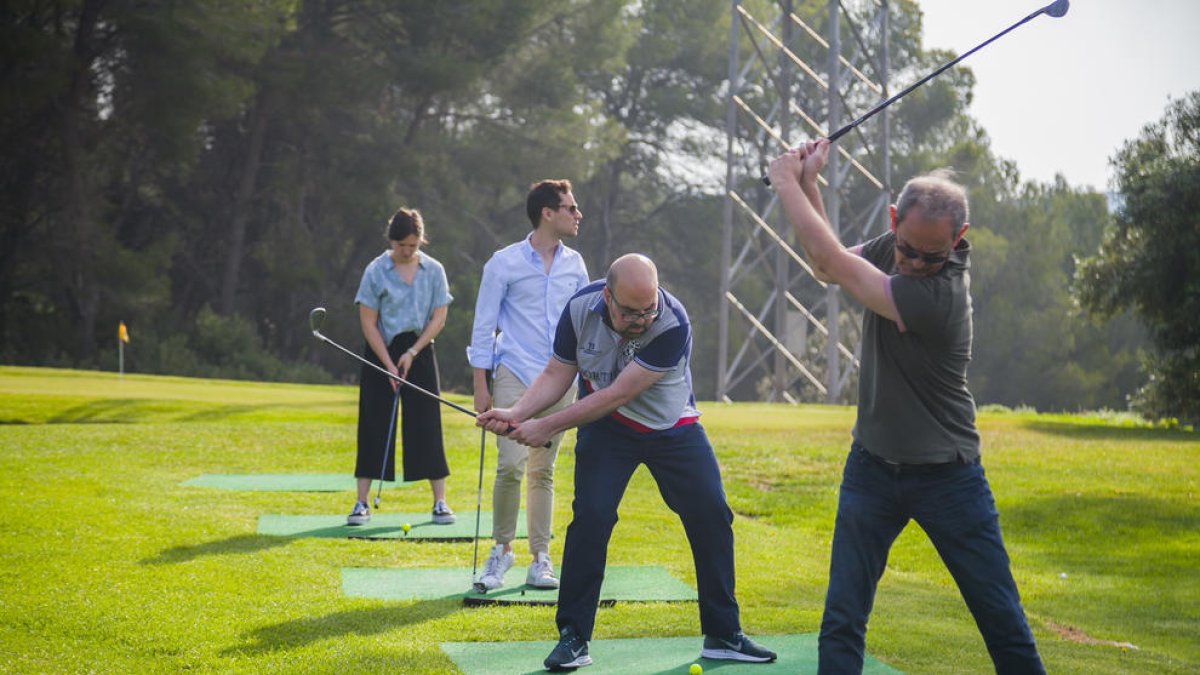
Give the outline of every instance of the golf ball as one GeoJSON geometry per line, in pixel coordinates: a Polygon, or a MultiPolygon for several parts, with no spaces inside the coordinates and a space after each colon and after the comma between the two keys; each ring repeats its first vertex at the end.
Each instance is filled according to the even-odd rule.
{"type": "Polygon", "coordinates": [[[693,663],[689,669],[689,675],[701,675],[703,669],[701,665],[697,663],[693,663]]]}
{"type": "Polygon", "coordinates": [[[408,523],[403,523],[401,527],[401,528],[406,534],[410,531],[411,527],[412,526],[408,523]]]}

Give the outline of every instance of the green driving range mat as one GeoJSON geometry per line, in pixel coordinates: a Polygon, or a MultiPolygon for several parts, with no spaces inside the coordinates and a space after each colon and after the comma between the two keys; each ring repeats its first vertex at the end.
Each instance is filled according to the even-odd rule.
{"type": "MultiPolygon", "coordinates": [[[[699,658],[703,637],[687,637],[594,640],[589,643],[589,653],[594,664],[586,668],[586,675],[621,674],[639,675],[662,674],[687,675],[692,664],[699,664],[705,672],[722,675],[751,675],[817,673],[817,634],[812,634],[752,636],[757,642],[779,653],[777,662],[766,664],[704,659],[699,658]]],[[[527,642],[446,642],[439,645],[465,675],[481,675],[485,673],[544,673],[542,661],[556,645],[556,641],[531,641],[527,642]]],[[[862,673],[870,675],[896,674],[901,673],[867,655],[862,673]]],[[[547,632],[553,631],[553,623],[547,625],[547,632]]]]}
{"type": "MultiPolygon", "coordinates": [[[[476,530],[474,511],[457,513],[457,522],[449,525],[433,524],[430,511],[412,513],[375,511],[369,524],[358,526],[347,526],[346,515],[283,515],[271,514],[261,515],[258,520],[257,533],[263,535],[293,537],[389,539],[473,540],[476,530]],[[410,531],[406,534],[402,528],[405,523],[410,524],[410,531]]],[[[488,538],[492,531],[491,511],[480,513],[479,533],[481,537],[488,538]]],[[[526,538],[524,511],[520,511],[517,518],[516,538],[526,538]]]]}
{"type": "MultiPolygon", "coordinates": [[[[551,605],[557,603],[558,589],[538,589],[524,585],[525,567],[516,564],[506,575],[506,586],[481,594],[472,590],[471,568],[342,568],[343,595],[353,597],[395,600],[462,598],[465,604],[534,604],[551,605]]],[[[609,566],[601,587],[601,605],[610,605],[616,602],[696,601],[696,591],[670,574],[665,568],[657,566],[609,566]]]]}
{"type": "MultiPolygon", "coordinates": [[[[185,481],[180,485],[192,487],[203,487],[239,491],[326,492],[354,492],[356,488],[356,479],[350,474],[205,474],[185,481]]],[[[385,489],[394,489],[406,487],[414,482],[385,482],[385,489]]],[[[379,483],[374,483],[373,488],[377,487],[379,483]]]]}

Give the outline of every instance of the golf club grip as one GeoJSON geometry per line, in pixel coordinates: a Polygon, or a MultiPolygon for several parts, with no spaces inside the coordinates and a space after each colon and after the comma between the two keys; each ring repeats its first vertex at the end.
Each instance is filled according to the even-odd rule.
{"type": "MultiPolygon", "coordinates": [[[[843,127],[828,136],[827,139],[831,144],[847,133],[852,130],[877,111],[872,111],[866,115],[843,127]]],[[[771,182],[769,176],[763,175],[761,180],[765,186],[770,186],[771,182]]]]}
{"type": "MultiPolygon", "coordinates": [[[[507,429],[503,435],[506,436],[510,433],[517,428],[510,424],[507,429]]],[[[544,444],[541,447],[548,449],[552,447],[552,442],[549,441],[544,444]]]]}

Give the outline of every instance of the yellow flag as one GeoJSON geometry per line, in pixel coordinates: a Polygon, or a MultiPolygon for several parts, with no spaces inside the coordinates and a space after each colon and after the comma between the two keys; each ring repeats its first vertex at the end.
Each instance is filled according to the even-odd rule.
{"type": "Polygon", "coordinates": [[[129,343],[130,340],[126,326],[122,320],[119,324],[118,333],[119,340],[124,343],[129,343]]]}

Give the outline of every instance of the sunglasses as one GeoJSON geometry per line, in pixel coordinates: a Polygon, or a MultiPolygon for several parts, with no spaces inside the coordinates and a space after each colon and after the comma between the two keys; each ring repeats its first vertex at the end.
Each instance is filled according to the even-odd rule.
{"type": "Polygon", "coordinates": [[[630,323],[643,321],[648,319],[653,321],[663,314],[661,306],[645,311],[637,311],[624,307],[610,292],[610,296],[619,316],[625,321],[630,323]]]}
{"type": "Polygon", "coordinates": [[[555,208],[560,209],[566,208],[572,214],[577,214],[580,212],[578,206],[575,204],[560,204],[555,208]]]}
{"type": "Polygon", "coordinates": [[[921,252],[902,242],[897,238],[895,242],[895,248],[908,259],[921,259],[926,265],[936,265],[944,263],[950,258],[950,252],[936,254],[921,252]]]}

